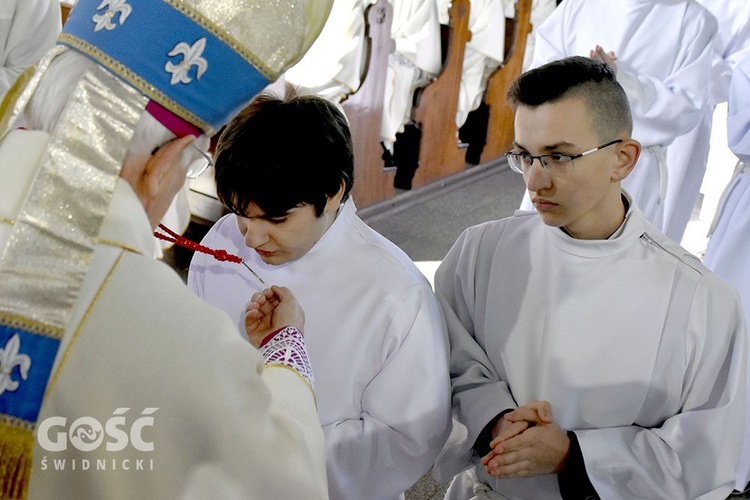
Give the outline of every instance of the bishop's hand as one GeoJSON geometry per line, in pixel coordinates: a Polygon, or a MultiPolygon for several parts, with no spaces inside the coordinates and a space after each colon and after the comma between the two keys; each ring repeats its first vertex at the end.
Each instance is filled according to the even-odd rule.
{"type": "Polygon", "coordinates": [[[246,308],[245,321],[245,328],[251,343],[257,348],[268,335],[287,326],[293,326],[302,333],[304,322],[304,312],[289,289],[277,285],[263,291],[255,293],[246,308]]]}

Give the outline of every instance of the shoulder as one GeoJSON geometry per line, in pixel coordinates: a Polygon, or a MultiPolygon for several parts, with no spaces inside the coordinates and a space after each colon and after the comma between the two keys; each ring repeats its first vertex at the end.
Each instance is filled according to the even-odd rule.
{"type": "Polygon", "coordinates": [[[413,261],[403,250],[355,216],[352,220],[349,237],[352,239],[340,248],[351,260],[359,262],[358,266],[364,274],[371,274],[376,281],[387,280],[395,287],[403,287],[410,288],[415,284],[429,287],[429,283],[413,261]]]}

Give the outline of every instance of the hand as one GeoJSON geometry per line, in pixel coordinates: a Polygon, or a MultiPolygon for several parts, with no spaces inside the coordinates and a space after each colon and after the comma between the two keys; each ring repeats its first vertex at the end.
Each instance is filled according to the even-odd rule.
{"type": "Polygon", "coordinates": [[[569,451],[570,443],[567,432],[554,423],[550,404],[545,401],[534,401],[507,414],[502,418],[507,424],[498,423],[499,432],[490,444],[492,451],[481,460],[489,474],[495,477],[527,477],[558,472],[563,468],[569,451]],[[525,424],[527,428],[518,433],[518,431],[525,424]]]}
{"type": "Polygon", "coordinates": [[[181,161],[183,151],[196,139],[192,136],[186,136],[179,139],[173,140],[160,147],[154,154],[144,161],[126,157],[119,175],[131,185],[143,205],[153,229],[155,229],[165,214],[177,192],[181,189],[185,182],[185,176],[189,163],[181,161]]]}
{"type": "Polygon", "coordinates": [[[304,312],[289,289],[277,286],[273,286],[252,296],[251,301],[246,308],[245,321],[245,328],[251,343],[257,348],[266,336],[278,330],[291,325],[301,332],[304,325],[304,312]]]}
{"type": "Polygon", "coordinates": [[[594,50],[590,50],[590,58],[601,63],[605,64],[611,68],[616,75],[618,70],[615,60],[617,62],[617,57],[613,51],[605,52],[601,46],[597,45],[594,50]]]}

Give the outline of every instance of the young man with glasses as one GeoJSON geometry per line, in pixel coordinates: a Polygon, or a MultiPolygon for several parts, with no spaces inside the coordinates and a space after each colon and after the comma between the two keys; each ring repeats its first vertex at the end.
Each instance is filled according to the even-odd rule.
{"type": "Polygon", "coordinates": [[[448,492],[448,499],[469,498],[481,490],[490,498],[665,498],[725,498],[732,490],[741,441],[744,410],[745,328],[737,293],[651,225],[620,185],[636,164],[642,146],[631,137],[632,123],[627,97],[609,67],[587,58],[573,57],[548,64],[520,76],[510,87],[509,100],[515,107],[515,149],[507,155],[511,167],[522,174],[537,212],[517,212],[513,217],[468,228],[447,255],[436,274],[436,292],[446,315],[450,337],[454,414],[460,424],[435,465],[440,480],[460,472],[448,492]]]}

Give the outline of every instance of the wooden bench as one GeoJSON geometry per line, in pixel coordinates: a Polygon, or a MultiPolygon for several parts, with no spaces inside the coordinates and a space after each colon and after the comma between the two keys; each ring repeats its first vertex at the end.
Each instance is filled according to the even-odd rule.
{"type": "Polygon", "coordinates": [[[417,93],[414,119],[421,132],[418,166],[413,179],[413,186],[418,187],[464,170],[466,166],[464,148],[459,147],[458,130],[456,123],[456,116],[460,84],[466,43],[472,38],[468,28],[470,5],[469,0],[453,0],[450,11],[450,32],[445,62],[438,77],[417,93]]]}
{"type": "Polygon", "coordinates": [[[485,91],[484,102],[489,106],[489,113],[486,142],[481,154],[481,162],[486,163],[499,157],[512,148],[514,136],[514,112],[505,99],[508,89],[513,80],[521,73],[525,50],[527,37],[532,28],[530,21],[531,4],[532,0],[518,0],[514,22],[506,22],[506,61],[489,77],[485,91]],[[513,34],[512,40],[509,40],[509,33],[513,34]]]}
{"type": "Polygon", "coordinates": [[[365,12],[368,56],[365,68],[365,76],[358,90],[343,101],[342,106],[349,121],[354,148],[355,164],[354,184],[352,194],[357,206],[361,208],[394,196],[393,178],[395,173],[384,169],[380,134],[382,117],[385,83],[388,67],[388,56],[396,48],[390,33],[393,14],[393,9],[387,0],[379,0],[374,4],[370,5],[365,12]]]}

